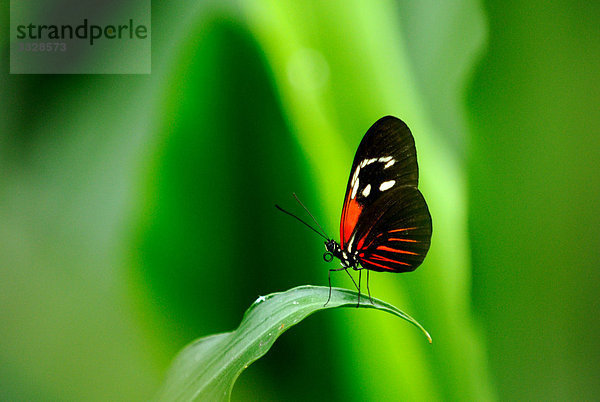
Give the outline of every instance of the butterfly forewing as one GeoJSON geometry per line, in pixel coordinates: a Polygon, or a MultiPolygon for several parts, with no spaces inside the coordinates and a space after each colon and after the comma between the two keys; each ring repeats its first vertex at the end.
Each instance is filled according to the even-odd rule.
{"type": "Polygon", "coordinates": [[[357,243],[351,244],[356,238],[357,234],[355,230],[359,220],[365,219],[365,211],[384,194],[394,188],[406,186],[416,188],[418,184],[418,170],[415,145],[413,137],[409,129],[404,122],[397,118],[390,116],[386,116],[374,123],[364,136],[357,150],[351,169],[346,191],[340,226],[340,242],[342,249],[346,249],[350,246],[355,248],[357,243]]]}

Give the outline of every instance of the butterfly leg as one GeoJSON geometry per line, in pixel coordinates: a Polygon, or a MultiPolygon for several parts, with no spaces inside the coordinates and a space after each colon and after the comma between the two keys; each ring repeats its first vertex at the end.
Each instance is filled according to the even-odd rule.
{"type": "Polygon", "coordinates": [[[358,289],[358,294],[357,309],[360,305],[360,298],[361,294],[360,289],[361,278],[362,270],[357,271],[359,272],[358,289]]]}
{"type": "MultiPolygon", "coordinates": [[[[343,268],[331,269],[330,269],[328,273],[329,291],[329,295],[327,300],[323,307],[325,307],[329,302],[331,298],[332,289],[331,284],[331,272],[334,271],[339,271],[344,270],[347,272],[348,272],[346,267],[341,267],[343,268]]],[[[354,279],[352,277],[352,279],[354,283],[354,279]]]]}
{"type": "MultiPolygon", "coordinates": [[[[367,269],[363,267],[364,268],[356,268],[358,269],[355,269],[359,271],[359,285],[360,283],[360,274],[362,270],[366,270],[367,272],[367,289],[370,303],[374,305],[371,295],[369,285],[369,276],[370,270],[367,269]]],[[[357,287],[358,289],[360,288],[358,287],[357,287]]],[[[360,290],[359,291],[360,293],[360,290]]]]}
{"type": "Polygon", "coordinates": [[[371,304],[374,305],[373,301],[371,297],[369,286],[369,272],[371,271],[367,270],[367,287],[369,299],[371,304]]]}
{"type": "Polygon", "coordinates": [[[357,284],[355,280],[348,270],[348,268],[346,268],[346,273],[348,274],[356,288],[358,289],[356,290],[360,290],[360,288],[359,284],[357,284]]]}
{"type": "Polygon", "coordinates": [[[358,292],[358,300],[357,307],[359,307],[360,303],[360,290],[361,274],[359,269],[359,279],[358,284],[350,273],[346,267],[346,273],[348,274],[356,288],[358,292]]]}

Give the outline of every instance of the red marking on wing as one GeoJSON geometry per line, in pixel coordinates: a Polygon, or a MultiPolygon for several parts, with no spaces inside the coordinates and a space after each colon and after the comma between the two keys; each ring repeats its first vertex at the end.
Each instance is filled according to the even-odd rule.
{"type": "Polygon", "coordinates": [[[359,241],[357,244],[357,250],[358,250],[362,249],[366,238],[366,236],[363,236],[359,241]]]}
{"type": "Polygon", "coordinates": [[[363,207],[354,199],[350,199],[348,194],[346,203],[345,204],[342,213],[340,232],[341,247],[345,249],[345,244],[348,242],[355,227],[363,207]]]}
{"type": "Polygon", "coordinates": [[[401,250],[396,249],[385,246],[381,245],[383,246],[379,246],[375,249],[379,250],[392,252],[397,253],[414,255],[418,255],[417,253],[401,250]]]}
{"type": "Polygon", "coordinates": [[[410,242],[419,242],[416,240],[410,239],[394,238],[389,238],[388,241],[393,241],[410,242]]]}
{"type": "Polygon", "coordinates": [[[417,227],[412,227],[410,228],[405,228],[397,229],[389,231],[388,232],[388,233],[392,233],[404,231],[413,230],[417,229],[417,227]]]}
{"type": "Polygon", "coordinates": [[[394,269],[388,266],[379,264],[372,261],[366,260],[367,259],[363,260],[363,261],[369,264],[370,264],[384,268],[384,269],[394,271],[394,269]]]}
{"type": "MultiPolygon", "coordinates": [[[[419,242],[416,240],[408,239],[394,238],[390,238],[386,240],[388,241],[392,241],[413,242],[419,242]]],[[[366,235],[365,237],[361,238],[357,245],[357,250],[363,249],[363,245],[366,238],[366,235]]],[[[368,249],[373,243],[377,238],[381,237],[384,233],[381,233],[378,235],[373,239],[371,241],[364,249],[368,249]]],[[[419,255],[415,253],[405,252],[404,253],[417,255],[419,255]]],[[[396,251],[394,248],[394,252],[403,252],[401,251],[396,251]]],[[[387,247],[385,246],[379,246],[378,248],[379,250],[379,247],[387,247]]]]}
{"type": "MultiPolygon", "coordinates": [[[[413,230],[418,228],[414,227],[412,228],[407,228],[397,229],[386,232],[379,233],[376,237],[377,238],[378,238],[386,234],[404,231],[413,230]]],[[[417,240],[413,240],[396,238],[389,238],[388,241],[400,241],[413,242],[417,242],[417,240]]]]}
{"type": "Polygon", "coordinates": [[[410,266],[410,264],[403,262],[387,258],[376,254],[372,254],[369,258],[373,258],[379,261],[393,262],[394,263],[407,266],[410,266]]]}
{"type": "MultiPolygon", "coordinates": [[[[363,249],[363,247],[365,241],[367,237],[370,232],[370,228],[368,233],[360,239],[357,245],[357,250],[363,249]]],[[[371,241],[364,249],[368,249],[378,236],[375,236],[377,237],[371,240],[371,241]]]]}

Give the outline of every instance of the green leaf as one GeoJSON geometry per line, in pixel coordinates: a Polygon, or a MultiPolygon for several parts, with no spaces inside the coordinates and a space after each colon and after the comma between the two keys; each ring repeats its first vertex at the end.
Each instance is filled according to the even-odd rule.
{"type": "MultiPolygon", "coordinates": [[[[329,291],[329,287],[301,286],[286,291],[259,297],[246,312],[239,327],[233,332],[218,334],[198,339],[183,349],[176,358],[169,372],[165,383],[157,398],[162,401],[189,400],[228,400],[235,381],[244,369],[267,352],[281,334],[310,315],[321,310],[339,307],[356,307],[358,293],[347,289],[332,288],[331,301],[324,307],[329,291]]],[[[408,321],[418,327],[431,343],[432,339],[426,330],[414,319],[397,308],[383,301],[373,298],[372,305],[367,296],[361,294],[360,308],[373,308],[393,314],[408,321]]]]}

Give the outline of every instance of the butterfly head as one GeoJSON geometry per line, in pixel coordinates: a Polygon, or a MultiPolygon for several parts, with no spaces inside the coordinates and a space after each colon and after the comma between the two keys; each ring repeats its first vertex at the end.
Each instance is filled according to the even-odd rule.
{"type": "Polygon", "coordinates": [[[339,243],[332,239],[325,240],[325,245],[326,251],[323,255],[323,259],[327,262],[331,262],[334,257],[339,259],[343,267],[351,268],[356,268],[358,265],[358,261],[355,255],[351,255],[342,250],[339,243]]]}
{"type": "Polygon", "coordinates": [[[328,239],[325,241],[325,245],[326,251],[323,255],[323,259],[327,262],[331,262],[333,260],[334,256],[339,258],[341,251],[339,244],[334,240],[332,239],[328,239]]]}

